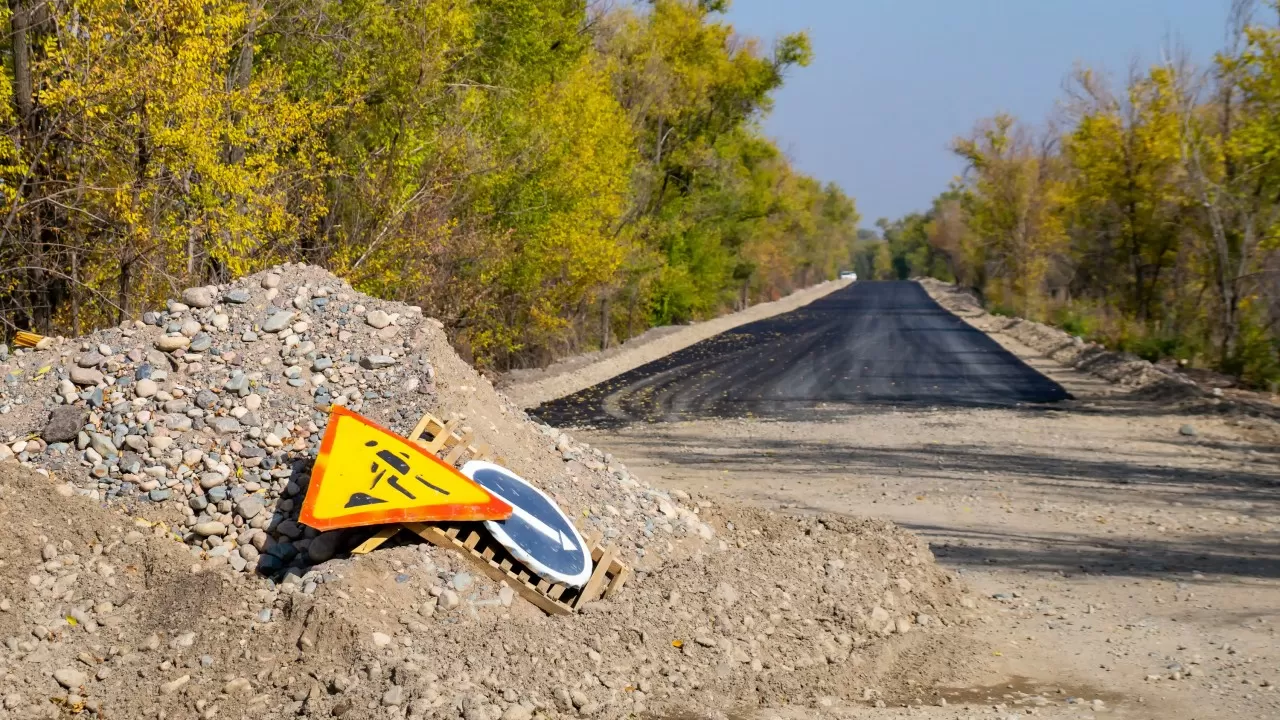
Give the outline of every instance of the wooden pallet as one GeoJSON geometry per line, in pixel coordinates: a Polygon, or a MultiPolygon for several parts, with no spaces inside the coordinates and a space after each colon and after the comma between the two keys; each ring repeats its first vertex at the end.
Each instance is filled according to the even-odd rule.
{"type": "Polygon", "coordinates": [[[428,525],[420,523],[406,523],[403,527],[437,546],[455,550],[472,560],[479,570],[496,582],[508,584],[514,591],[549,614],[564,615],[573,613],[584,605],[601,597],[612,597],[624,586],[630,574],[629,568],[617,561],[614,550],[594,546],[591,552],[595,568],[588,582],[581,589],[549,581],[531,572],[504,547],[489,535],[476,529],[473,524],[428,525]]]}
{"type": "MultiPolygon", "coordinates": [[[[623,587],[630,575],[630,569],[618,560],[616,549],[602,547],[598,534],[587,538],[594,567],[592,575],[581,589],[542,579],[528,569],[503,546],[480,528],[479,523],[453,523],[438,525],[406,523],[380,527],[374,534],[353,550],[351,554],[367,554],[405,529],[440,547],[456,550],[473,561],[478,569],[496,582],[504,582],[520,595],[549,614],[571,614],[587,603],[602,597],[610,598],[623,587]]],[[[501,458],[493,456],[487,444],[472,445],[472,432],[458,432],[458,419],[443,422],[429,414],[421,419],[408,438],[453,465],[473,459],[501,463],[501,458]]]]}

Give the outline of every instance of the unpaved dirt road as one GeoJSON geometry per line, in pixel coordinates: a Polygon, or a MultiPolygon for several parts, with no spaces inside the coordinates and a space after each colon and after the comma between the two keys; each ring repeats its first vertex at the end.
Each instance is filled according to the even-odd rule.
{"type": "MultiPolygon", "coordinates": [[[[1190,416],[1132,400],[1094,378],[1059,366],[1004,338],[993,338],[1076,398],[1057,403],[982,407],[970,402],[930,405],[834,401],[825,394],[798,418],[786,402],[774,420],[765,395],[756,396],[748,417],[724,418],[726,404],[709,403],[713,417],[675,422],[620,424],[574,434],[612,452],[637,473],[663,485],[711,495],[726,495],[796,512],[826,511],[888,518],[925,536],[940,561],[989,598],[979,639],[999,649],[986,659],[986,669],[946,692],[948,707],[849,709],[853,716],[954,718],[1023,715],[1088,718],[1280,718],[1280,637],[1280,433],[1273,422],[1227,416],[1190,416]]],[[[815,345],[850,355],[846,367],[857,367],[860,352],[881,369],[877,376],[932,366],[918,356],[938,347],[919,339],[897,364],[884,346],[825,337],[815,345]]],[[[680,389],[700,386],[680,373],[732,372],[735,365],[705,361],[672,366],[664,384],[672,388],[668,407],[678,403],[680,389]]],[[[839,302],[872,301],[902,290],[869,285],[839,302]]],[[[769,348],[801,347],[790,357],[808,357],[804,342],[779,337],[768,340],[769,348]]],[[[933,331],[962,337],[973,331],[931,319],[933,331]]],[[[920,310],[886,310],[900,313],[904,323],[920,322],[920,310]]],[[[884,337],[908,337],[902,324],[884,337]]],[[[792,320],[780,315],[774,326],[785,329],[792,320]]],[[[940,340],[943,351],[968,352],[940,340]]],[[[844,323],[846,333],[867,325],[844,323]]]]}

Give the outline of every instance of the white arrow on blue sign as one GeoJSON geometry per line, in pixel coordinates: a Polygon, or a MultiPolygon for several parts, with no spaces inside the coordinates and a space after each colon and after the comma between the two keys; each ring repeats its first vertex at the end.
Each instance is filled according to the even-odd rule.
{"type": "Polygon", "coordinates": [[[511,471],[493,463],[481,461],[469,461],[460,469],[463,474],[512,507],[512,516],[505,520],[485,522],[486,527],[494,537],[518,559],[543,578],[574,587],[582,587],[591,576],[592,563],[585,541],[569,519],[550,497],[511,471]]]}

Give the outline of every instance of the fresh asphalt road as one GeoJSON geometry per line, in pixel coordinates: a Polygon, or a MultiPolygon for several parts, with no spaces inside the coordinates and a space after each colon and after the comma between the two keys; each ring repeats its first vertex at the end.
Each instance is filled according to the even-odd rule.
{"type": "Polygon", "coordinates": [[[757,417],[805,418],[819,408],[859,406],[936,406],[1001,407],[1060,401],[1070,397],[1062,387],[1031,368],[987,336],[936,304],[917,283],[903,282],[857,282],[797,310],[735,328],[575,394],[539,405],[531,414],[555,426],[600,426],[706,418],[757,417]]]}

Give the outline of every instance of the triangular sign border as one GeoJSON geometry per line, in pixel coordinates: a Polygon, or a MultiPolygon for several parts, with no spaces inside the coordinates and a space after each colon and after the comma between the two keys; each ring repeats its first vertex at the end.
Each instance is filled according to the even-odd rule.
{"type": "Polygon", "coordinates": [[[450,522],[502,520],[510,517],[512,510],[509,505],[468,478],[455,468],[413,442],[383,427],[366,417],[344,407],[335,405],[331,409],[328,425],[313,467],[304,502],[297,521],[320,531],[353,527],[410,522],[450,522]],[[336,440],[338,420],[342,415],[401,440],[416,452],[457,476],[457,479],[477,488],[490,498],[489,502],[480,504],[435,505],[385,510],[371,510],[333,518],[321,519],[313,517],[314,507],[322,490],[324,477],[330,455],[336,440]],[[420,512],[429,508],[434,511],[426,517],[420,512]]]}

